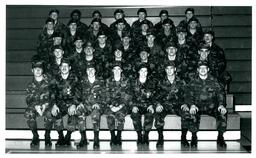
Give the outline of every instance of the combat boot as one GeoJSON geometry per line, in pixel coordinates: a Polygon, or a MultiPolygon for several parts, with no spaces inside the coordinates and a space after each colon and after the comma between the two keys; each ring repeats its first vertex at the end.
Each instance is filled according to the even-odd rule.
{"type": "Polygon", "coordinates": [[[80,131],[81,137],[81,139],[78,145],[76,146],[79,148],[89,144],[89,142],[87,140],[86,131],[80,131]]]}
{"type": "Polygon", "coordinates": [[[99,142],[99,131],[95,131],[94,134],[94,142],[93,147],[94,149],[98,149],[100,147],[99,142]]]}
{"type": "Polygon", "coordinates": [[[147,145],[149,145],[149,131],[144,131],[143,143],[147,145]]]}
{"type": "Polygon", "coordinates": [[[163,129],[158,129],[158,140],[156,146],[158,147],[162,147],[164,143],[163,136],[163,129]]]}
{"type": "Polygon", "coordinates": [[[191,143],[191,147],[194,148],[196,148],[198,144],[198,140],[196,135],[192,135],[191,143]]]}
{"type": "Polygon", "coordinates": [[[72,131],[67,131],[67,135],[66,133],[64,140],[66,146],[70,146],[71,144],[71,137],[72,131]]]}
{"type": "Polygon", "coordinates": [[[139,145],[143,144],[142,135],[141,131],[137,131],[137,138],[138,136],[137,141],[137,145],[139,145]]]}
{"type": "Polygon", "coordinates": [[[223,135],[218,135],[217,140],[217,144],[219,147],[226,148],[227,146],[227,145],[224,139],[223,135]]]}
{"type": "Polygon", "coordinates": [[[37,130],[32,130],[33,136],[32,140],[30,144],[31,146],[35,146],[39,145],[40,142],[39,137],[37,130]]]}
{"type": "Polygon", "coordinates": [[[115,131],[113,130],[110,131],[111,137],[110,144],[111,146],[116,144],[115,133],[115,131]]]}
{"type": "Polygon", "coordinates": [[[51,146],[52,144],[50,134],[50,130],[46,130],[45,133],[45,146],[51,146]]]}
{"type": "Polygon", "coordinates": [[[122,131],[120,130],[117,131],[116,141],[116,145],[122,145],[122,131]]]}
{"type": "Polygon", "coordinates": [[[181,141],[181,145],[186,148],[187,148],[189,147],[189,143],[187,139],[186,140],[187,131],[189,130],[183,129],[182,130],[181,141]]]}
{"type": "Polygon", "coordinates": [[[61,146],[65,145],[64,135],[63,134],[63,130],[59,131],[58,132],[58,136],[59,134],[58,139],[55,145],[57,146],[61,146]]]}

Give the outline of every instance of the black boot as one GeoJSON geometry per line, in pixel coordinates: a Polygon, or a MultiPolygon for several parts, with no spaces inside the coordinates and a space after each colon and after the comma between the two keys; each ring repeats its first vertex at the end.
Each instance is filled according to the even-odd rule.
{"type": "Polygon", "coordinates": [[[217,144],[219,147],[226,148],[227,145],[224,139],[223,135],[224,134],[219,132],[217,139],[217,144]]]}
{"type": "Polygon", "coordinates": [[[117,131],[116,141],[116,145],[122,145],[122,131],[120,130],[117,131]]]}
{"type": "Polygon", "coordinates": [[[65,144],[66,146],[70,146],[71,144],[71,137],[72,131],[67,131],[67,134],[65,136],[64,141],[65,139],[65,144]]]}
{"type": "Polygon", "coordinates": [[[87,140],[86,131],[80,131],[81,137],[81,139],[78,145],[76,146],[78,147],[82,147],[89,144],[87,140]]]}
{"type": "Polygon", "coordinates": [[[187,132],[189,130],[185,129],[182,129],[181,141],[181,145],[186,148],[190,147],[189,146],[189,143],[187,139],[186,140],[187,132]]]}
{"type": "Polygon", "coordinates": [[[192,148],[196,148],[198,144],[198,142],[196,132],[194,133],[195,132],[192,133],[191,146],[192,148]]]}
{"type": "Polygon", "coordinates": [[[143,139],[144,137],[143,142],[144,144],[149,145],[149,131],[144,131],[144,135],[143,139]]]}
{"type": "Polygon", "coordinates": [[[138,135],[137,141],[137,145],[143,144],[142,138],[142,134],[141,131],[137,131],[137,137],[138,135]]]}
{"type": "Polygon", "coordinates": [[[31,146],[35,146],[39,145],[40,142],[39,137],[37,130],[32,130],[33,137],[31,143],[30,144],[31,146]]]}
{"type": "Polygon", "coordinates": [[[64,135],[63,134],[63,130],[59,131],[58,132],[58,136],[59,134],[58,139],[55,145],[57,146],[61,146],[65,145],[64,135]]]}
{"type": "Polygon", "coordinates": [[[111,146],[116,144],[115,133],[115,131],[113,130],[110,131],[111,137],[110,144],[111,146]]]}
{"type": "Polygon", "coordinates": [[[46,130],[45,133],[45,146],[51,146],[52,144],[50,134],[50,130],[46,130]]]}
{"type": "Polygon", "coordinates": [[[94,149],[98,149],[100,147],[99,142],[99,131],[95,131],[94,134],[94,142],[93,147],[94,149]]]}
{"type": "Polygon", "coordinates": [[[163,129],[162,128],[157,130],[158,132],[158,140],[156,146],[158,147],[162,147],[164,143],[163,136],[163,129]]]}

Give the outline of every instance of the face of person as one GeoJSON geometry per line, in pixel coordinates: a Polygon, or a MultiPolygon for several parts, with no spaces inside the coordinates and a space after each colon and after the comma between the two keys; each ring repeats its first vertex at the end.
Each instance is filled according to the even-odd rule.
{"type": "Polygon", "coordinates": [[[94,31],[99,31],[100,27],[100,23],[98,22],[93,22],[92,27],[94,31]]]}
{"type": "Polygon", "coordinates": [[[142,24],[141,27],[142,32],[146,32],[148,30],[149,26],[146,24],[142,24]]]}
{"type": "Polygon", "coordinates": [[[199,52],[201,58],[203,59],[207,59],[209,52],[209,50],[204,48],[202,49],[200,49],[199,52]]]}
{"type": "Polygon", "coordinates": [[[173,66],[167,66],[165,69],[167,75],[169,76],[174,75],[176,68],[173,66]]]}
{"type": "Polygon", "coordinates": [[[35,77],[39,77],[43,75],[43,69],[39,67],[36,67],[32,69],[32,71],[35,77]]]}
{"type": "Polygon", "coordinates": [[[116,59],[117,58],[121,58],[122,56],[122,51],[118,49],[114,51],[116,52],[114,52],[115,54],[116,59]]]}
{"type": "Polygon", "coordinates": [[[166,31],[170,30],[171,26],[169,23],[167,23],[163,25],[164,30],[166,31]]]}
{"type": "Polygon", "coordinates": [[[62,41],[62,37],[55,37],[53,38],[54,44],[55,45],[61,45],[62,41]]]}
{"type": "Polygon", "coordinates": [[[56,12],[52,12],[50,15],[50,18],[54,19],[56,21],[58,18],[58,14],[56,12]]]}
{"type": "Polygon", "coordinates": [[[94,48],[90,46],[87,46],[84,51],[85,51],[86,56],[92,56],[94,51],[94,48]]]}
{"type": "Polygon", "coordinates": [[[88,76],[90,77],[94,77],[95,75],[95,71],[96,73],[95,68],[87,68],[87,70],[86,71],[88,76]]]}
{"type": "Polygon", "coordinates": [[[146,16],[145,12],[139,12],[138,17],[139,15],[139,20],[141,20],[141,21],[145,19],[146,17],[146,16]]]}
{"type": "Polygon", "coordinates": [[[117,20],[123,18],[123,13],[116,13],[115,16],[116,21],[117,20]]]}
{"type": "Polygon", "coordinates": [[[46,28],[49,30],[52,30],[54,27],[54,23],[53,22],[49,22],[46,24],[46,28]]]}
{"type": "Polygon", "coordinates": [[[149,43],[153,43],[155,39],[155,36],[153,35],[149,35],[147,36],[147,40],[149,43]]]}
{"type": "Polygon", "coordinates": [[[162,15],[161,13],[160,19],[161,17],[161,21],[162,21],[168,18],[168,15],[164,13],[162,15]]]}
{"type": "Polygon", "coordinates": [[[98,38],[99,44],[105,44],[107,39],[108,38],[104,35],[100,35],[98,38]]]}
{"type": "Polygon", "coordinates": [[[70,31],[76,31],[77,28],[77,24],[76,23],[72,23],[69,25],[70,31]]]}
{"type": "Polygon", "coordinates": [[[78,49],[82,48],[83,44],[84,44],[82,40],[76,40],[74,44],[75,44],[76,48],[78,48],[78,49]]]}
{"type": "Polygon", "coordinates": [[[60,67],[61,73],[65,74],[69,73],[69,71],[71,68],[68,63],[62,63],[60,67]]]}
{"type": "Polygon", "coordinates": [[[204,34],[204,41],[207,43],[211,43],[213,39],[213,36],[210,34],[204,34]]]}
{"type": "Polygon", "coordinates": [[[170,48],[169,46],[166,50],[166,52],[167,52],[169,56],[173,56],[176,55],[177,50],[178,49],[172,46],[170,48]]]}
{"type": "Polygon", "coordinates": [[[123,23],[118,23],[117,25],[117,29],[118,31],[122,31],[125,27],[125,24],[123,23]]]}
{"type": "Polygon", "coordinates": [[[148,53],[146,51],[142,51],[140,54],[140,58],[143,60],[147,60],[148,56],[148,53]]]}
{"type": "Polygon", "coordinates": [[[115,66],[113,69],[113,72],[115,76],[120,76],[122,71],[122,70],[119,66],[115,66]]]}
{"type": "Polygon", "coordinates": [[[178,32],[177,35],[179,40],[185,40],[186,34],[185,32],[178,32]]]}
{"type": "Polygon", "coordinates": [[[99,13],[95,13],[93,16],[93,20],[94,18],[101,19],[100,14],[99,13]]]}
{"type": "Polygon", "coordinates": [[[192,21],[189,23],[189,27],[192,29],[195,29],[197,26],[197,22],[196,21],[192,21]]]}
{"type": "Polygon", "coordinates": [[[147,68],[141,68],[139,71],[139,73],[140,77],[145,78],[146,78],[148,73],[147,68]]]}
{"type": "Polygon", "coordinates": [[[209,68],[205,65],[200,65],[202,66],[198,67],[198,69],[197,69],[199,73],[199,75],[204,76],[206,76],[209,70],[209,68]]]}
{"type": "Polygon", "coordinates": [[[54,52],[55,58],[59,59],[63,57],[64,51],[60,49],[55,49],[54,52]]]}
{"type": "Polygon", "coordinates": [[[80,20],[80,18],[79,14],[75,12],[75,13],[72,14],[72,19],[76,20],[80,20]]]}
{"type": "Polygon", "coordinates": [[[185,15],[187,19],[188,19],[192,18],[194,14],[193,15],[192,11],[187,11],[185,15]]]}
{"type": "Polygon", "coordinates": [[[131,38],[127,37],[123,37],[122,40],[123,45],[125,46],[129,45],[131,38]]]}

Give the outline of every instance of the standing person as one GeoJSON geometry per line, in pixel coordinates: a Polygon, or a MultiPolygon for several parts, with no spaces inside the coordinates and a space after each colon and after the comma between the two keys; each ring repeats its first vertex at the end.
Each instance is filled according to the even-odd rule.
{"type": "Polygon", "coordinates": [[[51,111],[52,114],[55,120],[55,124],[57,131],[59,135],[59,138],[56,144],[56,146],[67,145],[67,146],[71,145],[71,136],[72,132],[76,129],[77,119],[76,112],[76,108],[79,103],[78,79],[74,74],[70,72],[71,68],[70,61],[66,59],[63,59],[60,65],[60,73],[55,79],[55,83],[52,89],[55,93],[55,97],[51,111]],[[63,133],[63,117],[68,114],[67,127],[67,133],[64,138],[63,133]]]}
{"type": "Polygon", "coordinates": [[[116,25],[117,20],[122,19],[124,20],[124,24],[126,29],[129,30],[130,30],[130,25],[126,22],[125,18],[125,14],[123,10],[121,9],[117,9],[114,11],[114,15],[115,21],[114,22],[110,24],[110,28],[112,32],[116,31],[117,28],[116,25]]]}
{"type": "Polygon", "coordinates": [[[112,31],[112,34],[110,38],[111,38],[112,43],[120,42],[122,37],[123,32],[125,31],[129,31],[126,27],[125,23],[128,23],[124,20],[126,19],[119,19],[115,22],[116,28],[116,29],[112,31]]]}
{"type": "Polygon", "coordinates": [[[94,134],[94,141],[93,148],[96,149],[100,147],[99,138],[100,125],[101,117],[104,111],[105,101],[105,93],[104,80],[101,78],[96,76],[96,73],[95,64],[91,62],[88,62],[86,67],[86,74],[82,77],[80,87],[81,97],[80,95],[81,101],[81,102],[77,108],[78,122],[78,124],[81,136],[81,139],[77,147],[83,147],[83,146],[88,144],[86,136],[86,116],[90,116],[92,121],[94,134]]]}
{"type": "Polygon", "coordinates": [[[33,79],[27,86],[26,91],[27,93],[26,98],[26,102],[28,106],[25,111],[24,115],[27,120],[27,124],[29,128],[32,132],[33,136],[32,140],[30,144],[32,146],[36,146],[40,144],[39,135],[37,129],[37,117],[44,117],[45,124],[45,146],[51,146],[52,144],[51,140],[50,133],[52,129],[52,121],[46,118],[47,115],[51,114],[50,108],[51,104],[50,99],[51,101],[50,94],[51,96],[50,89],[50,81],[48,77],[44,74],[44,70],[43,61],[36,60],[38,61],[32,61],[32,68],[31,70],[34,76],[33,75],[33,79]]]}
{"type": "Polygon", "coordinates": [[[160,20],[159,22],[154,25],[155,30],[156,28],[157,33],[159,33],[162,28],[163,22],[165,19],[169,19],[169,15],[167,10],[161,10],[159,14],[160,20]]]}
{"type": "Polygon", "coordinates": [[[86,41],[91,42],[94,46],[96,42],[97,44],[97,41],[98,33],[101,32],[102,29],[101,24],[101,19],[97,18],[94,18],[91,22],[91,24],[89,28],[85,34],[86,40],[86,41]]]}
{"type": "Polygon", "coordinates": [[[148,145],[149,143],[149,133],[151,130],[153,125],[154,117],[154,106],[155,102],[154,99],[156,91],[156,83],[153,79],[148,77],[150,72],[149,66],[145,64],[144,64],[139,67],[138,74],[139,72],[138,78],[134,81],[132,82],[133,96],[133,103],[131,107],[132,112],[131,115],[131,119],[132,117],[134,127],[137,133],[138,138],[137,139],[137,144],[144,144],[148,145]],[[144,115],[144,119],[143,126],[142,125],[142,120],[141,122],[142,115],[144,115]],[[142,132],[143,130],[143,134],[142,136],[142,132]]]}
{"type": "Polygon", "coordinates": [[[141,27],[141,23],[142,21],[146,21],[147,24],[148,22],[149,28],[152,28],[153,27],[153,23],[147,19],[146,20],[147,16],[147,12],[145,8],[141,8],[139,9],[138,9],[137,13],[138,17],[138,21],[137,19],[136,21],[132,23],[131,30],[131,31],[133,34],[139,32],[139,31],[141,27]]]}
{"type": "MultiPolygon", "coordinates": [[[[194,8],[187,8],[185,12],[185,19],[181,21],[180,22],[177,27],[181,27],[185,29],[187,29],[189,21],[192,17],[195,17],[195,12],[194,8]]],[[[199,26],[202,31],[202,28],[200,23],[198,20],[198,28],[199,26]]]]}
{"type": "Polygon", "coordinates": [[[83,33],[81,34],[83,34],[87,31],[88,27],[86,24],[80,21],[81,19],[82,14],[80,10],[76,9],[74,10],[70,13],[70,17],[72,20],[76,20],[77,22],[76,21],[78,31],[83,33]]]}
{"type": "Polygon", "coordinates": [[[164,142],[163,134],[163,130],[165,123],[165,118],[167,114],[176,114],[181,117],[181,129],[182,133],[181,138],[181,142],[182,146],[186,147],[190,146],[186,138],[187,133],[189,125],[190,119],[189,107],[188,106],[185,102],[185,93],[186,85],[185,81],[179,78],[176,74],[176,69],[174,61],[170,61],[165,63],[165,70],[166,74],[165,77],[161,80],[159,80],[158,86],[158,90],[156,100],[157,104],[156,105],[155,112],[156,110],[155,117],[155,126],[158,132],[158,140],[156,146],[159,147],[163,146],[164,142]]]}
{"type": "Polygon", "coordinates": [[[61,32],[65,35],[66,35],[67,29],[67,28],[59,19],[59,14],[60,14],[59,10],[55,9],[51,9],[53,10],[50,10],[49,15],[49,17],[53,19],[54,21],[54,27],[55,31],[61,32]]]}
{"type": "MultiPolygon", "coordinates": [[[[100,11],[98,10],[94,10],[92,14],[92,19],[97,19],[102,20],[102,15],[100,11]]],[[[108,36],[110,36],[112,31],[111,30],[106,24],[101,21],[101,27],[103,31],[107,33],[108,36]]]]}
{"type": "Polygon", "coordinates": [[[147,33],[150,28],[150,24],[149,21],[143,20],[145,21],[140,22],[140,26],[139,24],[140,27],[136,30],[137,31],[132,33],[132,38],[137,45],[137,46],[136,50],[137,49],[145,44],[147,39],[146,40],[147,33]]]}
{"type": "Polygon", "coordinates": [[[196,44],[197,46],[202,42],[203,38],[203,32],[199,25],[199,21],[196,17],[192,17],[188,22],[187,33],[187,40],[196,44]]]}
{"type": "Polygon", "coordinates": [[[216,118],[216,122],[218,133],[217,141],[217,145],[221,147],[226,147],[226,143],[224,139],[223,135],[226,130],[227,124],[227,120],[226,115],[227,111],[225,107],[224,98],[224,94],[225,94],[224,90],[220,84],[218,83],[217,79],[212,76],[208,73],[209,69],[207,62],[201,60],[198,64],[198,75],[188,84],[187,93],[189,96],[187,102],[190,108],[190,113],[193,119],[191,122],[190,130],[192,133],[191,147],[197,147],[198,142],[197,139],[197,133],[199,129],[200,123],[200,119],[202,114],[206,114],[212,116],[216,118]]]}
{"type": "Polygon", "coordinates": [[[106,83],[107,99],[107,106],[105,110],[105,114],[107,115],[107,119],[108,127],[110,131],[111,135],[111,138],[110,145],[121,145],[122,143],[122,131],[124,127],[125,120],[125,116],[127,115],[129,109],[129,105],[131,101],[131,98],[129,94],[128,94],[130,90],[130,84],[128,79],[124,76],[121,63],[117,61],[116,60],[114,65],[113,63],[113,70],[112,68],[113,75],[113,79],[112,77],[107,80],[106,83]],[[117,128],[117,134],[115,134],[115,128],[117,128]],[[115,127],[116,125],[117,123],[117,127],[115,127]]]}

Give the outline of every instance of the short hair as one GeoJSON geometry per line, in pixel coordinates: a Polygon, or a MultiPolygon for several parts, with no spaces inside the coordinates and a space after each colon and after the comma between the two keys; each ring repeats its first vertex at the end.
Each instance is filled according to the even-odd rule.
{"type": "Polygon", "coordinates": [[[80,10],[76,9],[72,11],[70,15],[72,17],[74,13],[76,13],[80,16],[78,17],[81,17],[81,13],[82,14],[80,10]]]}
{"type": "Polygon", "coordinates": [[[139,12],[144,12],[147,16],[147,12],[145,8],[140,8],[139,10],[138,8],[137,15],[139,15],[139,12]]]}
{"type": "Polygon", "coordinates": [[[186,15],[188,11],[191,11],[194,15],[195,10],[194,12],[194,8],[187,8],[185,12],[186,15]]]}
{"type": "Polygon", "coordinates": [[[59,10],[55,9],[52,9],[51,11],[50,9],[49,16],[54,12],[56,12],[59,16],[59,10]]]}
{"type": "Polygon", "coordinates": [[[102,15],[100,11],[98,10],[94,10],[92,14],[92,18],[94,15],[94,14],[98,13],[102,19],[102,15]]]}

